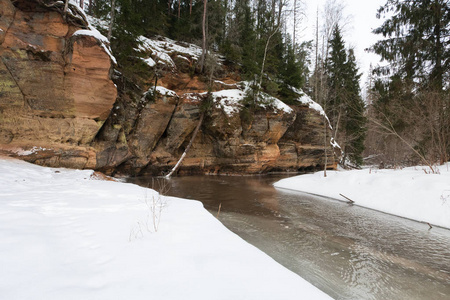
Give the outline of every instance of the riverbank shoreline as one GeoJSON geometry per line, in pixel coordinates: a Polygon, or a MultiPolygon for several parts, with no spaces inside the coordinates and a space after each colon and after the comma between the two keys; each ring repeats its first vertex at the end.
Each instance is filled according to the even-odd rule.
{"type": "Polygon", "coordinates": [[[5,299],[149,299],[275,299],[292,299],[300,296],[306,299],[332,299],[294,273],[283,267],[261,251],[249,244],[227,229],[197,201],[161,196],[153,190],[127,183],[98,180],[92,170],[76,170],[47,168],[8,158],[0,158],[0,254],[0,289],[5,299]]]}
{"type": "Polygon", "coordinates": [[[431,174],[422,166],[399,169],[370,169],[343,171],[327,171],[327,177],[323,177],[323,172],[319,172],[287,178],[274,183],[274,187],[320,196],[345,202],[370,209],[443,228],[450,229],[450,178],[449,163],[438,167],[438,174],[431,174]]]}

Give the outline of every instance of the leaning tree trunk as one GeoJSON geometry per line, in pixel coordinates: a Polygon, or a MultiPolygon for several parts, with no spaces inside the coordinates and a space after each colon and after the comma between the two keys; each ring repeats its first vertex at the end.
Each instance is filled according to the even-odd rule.
{"type": "Polygon", "coordinates": [[[260,95],[260,90],[262,85],[264,70],[267,54],[268,49],[271,38],[276,34],[279,29],[281,24],[278,24],[278,25],[272,33],[268,38],[265,46],[263,59],[261,69],[259,81],[259,83],[257,87],[257,92],[254,98],[254,102],[255,104],[257,100],[258,102],[259,93],[260,95]]]}
{"type": "Polygon", "coordinates": [[[199,121],[190,141],[184,152],[180,158],[177,163],[170,172],[170,173],[165,176],[166,178],[170,178],[171,177],[173,173],[175,173],[180,166],[183,160],[187,154],[190,149],[191,146],[196,137],[201,126],[204,118],[204,113],[201,113],[201,115],[199,121]]]}

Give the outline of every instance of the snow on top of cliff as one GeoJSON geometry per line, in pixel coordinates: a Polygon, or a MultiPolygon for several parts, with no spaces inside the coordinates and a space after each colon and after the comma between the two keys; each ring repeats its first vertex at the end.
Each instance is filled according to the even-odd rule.
{"type": "Polygon", "coordinates": [[[310,108],[315,110],[319,112],[320,114],[325,116],[325,114],[324,110],[321,105],[314,101],[308,96],[305,93],[295,100],[309,106],[310,108]]]}
{"type": "Polygon", "coordinates": [[[156,63],[153,59],[149,57],[150,58],[144,59],[143,60],[148,66],[153,67],[157,64],[156,63]]]}
{"type": "MultiPolygon", "coordinates": [[[[240,89],[233,89],[217,91],[212,93],[213,98],[218,106],[222,107],[225,113],[229,116],[239,112],[239,111],[243,106],[242,102],[251,88],[251,84],[248,82],[240,82],[240,89]]],[[[294,112],[290,107],[280,100],[263,92],[260,92],[259,97],[257,104],[259,107],[266,108],[271,108],[276,111],[280,111],[288,113],[294,112]]]]}
{"type": "MultiPolygon", "coordinates": [[[[333,129],[327,115],[326,114],[322,106],[313,100],[301,90],[294,87],[290,86],[290,89],[299,95],[301,95],[295,100],[297,101],[320,113],[320,115],[324,116],[328,122],[330,129],[333,129]]],[[[338,144],[337,146],[340,148],[338,144]]],[[[332,144],[334,147],[333,143],[332,144]]]]}
{"type": "Polygon", "coordinates": [[[259,105],[266,108],[268,107],[272,107],[273,108],[277,111],[282,111],[288,113],[290,113],[294,111],[286,104],[277,98],[263,92],[260,93],[259,105]]]}
{"type": "Polygon", "coordinates": [[[230,84],[224,82],[219,80],[214,80],[215,83],[225,86],[230,87],[237,87],[237,84],[236,83],[230,84]]]}
{"type": "Polygon", "coordinates": [[[111,60],[115,64],[117,64],[117,59],[113,56],[109,46],[109,42],[107,38],[103,35],[96,29],[93,26],[89,25],[90,30],[79,30],[74,33],[73,36],[91,36],[101,42],[102,47],[109,56],[111,60]]]}
{"type": "Polygon", "coordinates": [[[108,39],[96,29],[93,25],[97,26],[104,29],[108,27],[106,22],[91,16],[88,16],[78,4],[78,3],[73,0],[69,0],[69,4],[76,7],[78,13],[82,14],[84,18],[88,21],[88,29],[81,29],[74,32],[72,36],[91,36],[101,42],[101,46],[109,56],[111,60],[114,64],[117,64],[117,60],[112,54],[112,52],[110,48],[110,44],[108,39]]]}
{"type": "Polygon", "coordinates": [[[78,31],[74,32],[73,36],[83,35],[84,36],[91,36],[95,38],[103,43],[109,43],[109,42],[106,37],[99,32],[99,31],[90,25],[88,29],[76,30],[78,31]]]}
{"type": "Polygon", "coordinates": [[[142,44],[139,48],[139,50],[144,51],[152,51],[153,61],[157,60],[158,63],[166,64],[173,67],[175,66],[175,64],[171,57],[171,54],[179,54],[179,56],[184,58],[188,57],[194,60],[198,60],[201,55],[202,51],[201,47],[192,44],[184,43],[181,44],[175,41],[168,38],[159,36],[155,39],[151,39],[141,36],[139,39],[142,44]]]}
{"type": "MultiPolygon", "coordinates": [[[[333,128],[329,119],[321,105],[314,101],[302,91],[293,87],[290,88],[296,93],[301,95],[300,97],[296,99],[299,102],[306,105],[310,108],[317,111],[327,120],[329,128],[333,131],[333,128]]],[[[330,144],[333,148],[337,148],[341,149],[340,145],[336,142],[334,138],[330,138],[330,144]]]]}
{"type": "Polygon", "coordinates": [[[314,101],[307,95],[301,90],[291,86],[289,86],[290,89],[297,94],[300,95],[296,100],[301,103],[307,105],[312,109],[316,110],[317,111],[328,119],[326,115],[324,110],[321,105],[314,101]]]}
{"type": "Polygon", "coordinates": [[[166,96],[176,97],[177,96],[176,92],[173,91],[164,87],[160,86],[156,86],[156,91],[160,93],[161,95],[166,96]]]}
{"type": "Polygon", "coordinates": [[[237,89],[232,89],[228,90],[223,90],[212,93],[213,98],[217,106],[220,106],[227,115],[230,116],[234,114],[239,112],[243,105],[241,103],[245,96],[245,92],[241,90],[237,89]]]}

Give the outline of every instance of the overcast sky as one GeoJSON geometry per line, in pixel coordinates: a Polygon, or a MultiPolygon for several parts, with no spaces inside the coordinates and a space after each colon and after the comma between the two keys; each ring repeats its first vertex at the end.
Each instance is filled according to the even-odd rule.
{"type": "MultiPolygon", "coordinates": [[[[376,18],[376,12],[378,8],[386,3],[386,0],[340,0],[347,6],[344,10],[344,15],[351,17],[351,21],[344,34],[344,39],[347,46],[351,46],[355,48],[355,53],[361,72],[365,73],[362,79],[364,84],[367,72],[371,62],[375,66],[379,61],[379,56],[363,51],[377,41],[380,37],[371,33],[372,29],[378,27],[383,21],[376,18]]],[[[323,12],[326,0],[303,0],[306,5],[306,18],[304,22],[306,29],[303,33],[303,39],[312,41],[315,37],[316,12],[319,8],[319,28],[321,20],[321,12],[323,12]]]]}

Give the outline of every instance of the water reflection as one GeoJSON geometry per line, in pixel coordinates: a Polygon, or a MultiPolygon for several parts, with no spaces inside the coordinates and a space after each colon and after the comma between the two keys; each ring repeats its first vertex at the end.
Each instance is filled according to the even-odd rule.
{"type": "MultiPolygon", "coordinates": [[[[209,211],[216,215],[220,203],[221,206],[220,220],[231,230],[270,255],[279,262],[309,281],[336,299],[450,299],[450,231],[437,228],[429,230],[427,225],[418,223],[335,201],[290,191],[276,190],[271,184],[281,176],[263,177],[226,177],[200,176],[174,178],[170,180],[171,187],[169,194],[173,196],[200,200],[209,211]]],[[[148,178],[135,178],[129,180],[147,186],[148,178]]]]}

